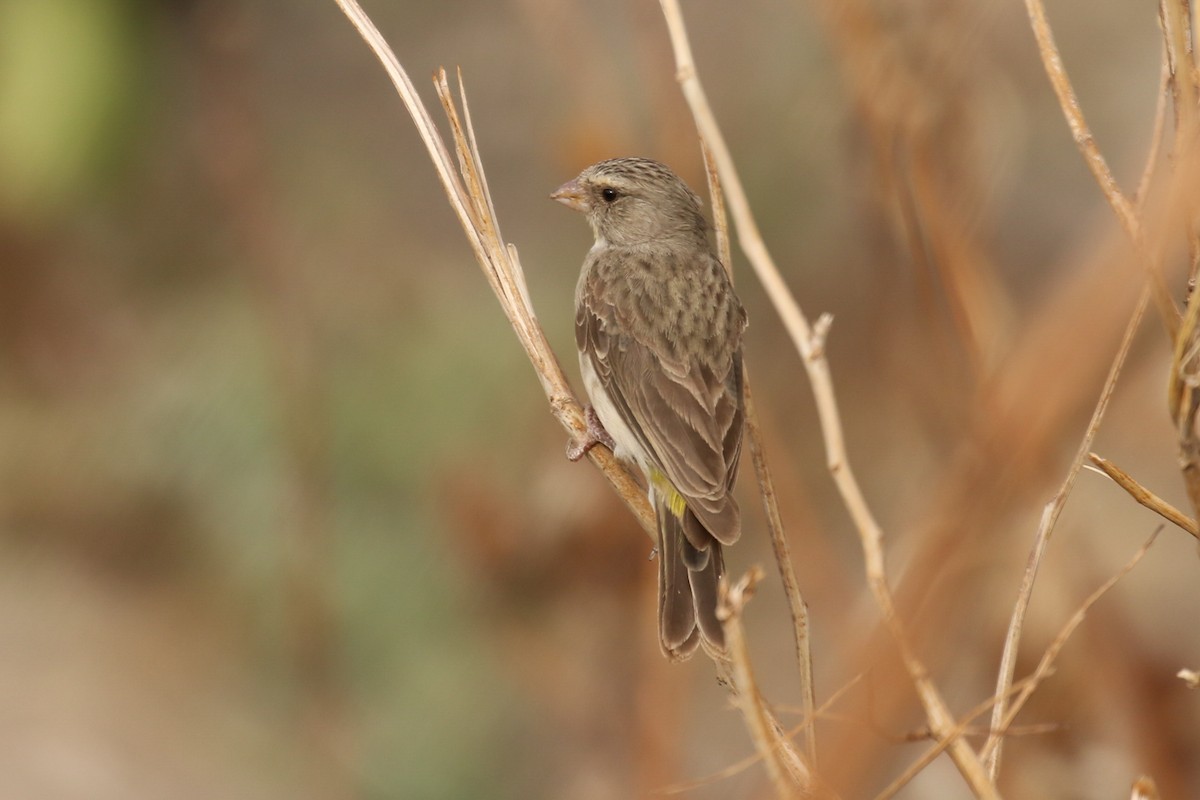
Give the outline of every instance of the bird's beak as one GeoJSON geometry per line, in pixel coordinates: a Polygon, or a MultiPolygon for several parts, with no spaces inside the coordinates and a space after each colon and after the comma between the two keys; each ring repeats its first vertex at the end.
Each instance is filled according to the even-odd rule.
{"type": "Polygon", "coordinates": [[[584,212],[588,209],[585,202],[585,194],[577,180],[571,180],[561,186],[550,195],[551,198],[577,211],[584,212]]]}

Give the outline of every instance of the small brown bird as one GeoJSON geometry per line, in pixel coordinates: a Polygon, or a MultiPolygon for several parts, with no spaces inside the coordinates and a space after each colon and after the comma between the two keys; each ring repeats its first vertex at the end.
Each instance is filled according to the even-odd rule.
{"type": "Polygon", "coordinates": [[[736,477],[743,430],[742,337],[747,318],[711,242],[698,196],[666,166],[645,158],[618,158],[593,165],[554,192],[551,197],[585,214],[596,236],[577,285],[575,331],[583,378],[592,406],[588,409],[589,439],[569,445],[567,455],[575,461],[598,441],[612,448],[618,457],[636,464],[644,474],[657,519],[659,575],[659,627],[662,649],[672,659],[687,659],[701,643],[712,653],[725,653],[724,633],[716,614],[718,582],[724,571],[722,547],[736,542],[741,532],[739,508],[731,494],[736,477]]]}

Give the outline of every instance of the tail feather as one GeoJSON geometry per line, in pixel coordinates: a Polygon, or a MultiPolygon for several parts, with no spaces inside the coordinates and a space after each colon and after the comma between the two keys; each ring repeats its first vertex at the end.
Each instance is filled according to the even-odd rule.
{"type": "Polygon", "coordinates": [[[711,552],[706,567],[699,571],[690,571],[688,576],[694,605],[694,615],[705,646],[707,651],[725,653],[725,639],[722,625],[717,616],[719,581],[724,572],[723,555],[720,544],[715,542],[708,548],[711,552]]]}
{"type": "Polygon", "coordinates": [[[687,567],[683,560],[681,549],[683,542],[678,520],[664,503],[655,503],[659,535],[659,629],[661,646],[666,654],[675,661],[689,658],[698,644],[697,629],[687,567]]]}
{"type": "Polygon", "coordinates": [[[661,646],[668,657],[674,660],[684,660],[690,657],[701,643],[708,651],[724,652],[725,647],[723,631],[716,615],[718,584],[724,570],[720,543],[710,539],[707,546],[701,549],[694,548],[683,530],[684,521],[674,515],[665,503],[655,501],[659,538],[659,625],[661,646]]]}

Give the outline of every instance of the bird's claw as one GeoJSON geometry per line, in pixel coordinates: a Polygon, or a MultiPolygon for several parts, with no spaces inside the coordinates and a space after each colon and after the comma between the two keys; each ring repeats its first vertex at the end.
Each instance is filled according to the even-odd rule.
{"type": "Polygon", "coordinates": [[[605,428],[591,405],[587,405],[584,410],[585,419],[587,424],[586,436],[581,440],[573,439],[568,442],[566,450],[566,456],[570,462],[577,462],[597,444],[602,444],[610,450],[615,450],[615,442],[605,428]]]}

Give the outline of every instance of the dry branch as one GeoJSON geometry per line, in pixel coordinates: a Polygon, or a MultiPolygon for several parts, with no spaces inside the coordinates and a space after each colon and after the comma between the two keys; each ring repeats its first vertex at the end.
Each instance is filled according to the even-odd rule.
{"type": "MultiPolygon", "coordinates": [[[[658,794],[669,795],[684,793],[737,775],[762,760],[762,755],[756,752],[708,776],[667,786],[660,790],[658,794]]],[[[836,718],[828,711],[841,700],[847,693],[864,679],[866,673],[859,673],[841,686],[815,711],[815,717],[826,718],[836,718]]],[[[797,735],[812,726],[814,717],[809,716],[801,709],[802,721],[783,733],[789,738],[797,735]]],[[[791,710],[784,708],[780,710],[791,710]]]]}
{"type": "Polygon", "coordinates": [[[991,725],[992,732],[987,743],[992,752],[985,762],[993,781],[998,778],[1003,743],[998,734],[999,726],[1005,715],[1007,698],[1014,674],[1021,632],[1040,564],[1050,537],[1094,440],[1143,317],[1149,300],[1149,291],[1144,289],[1130,320],[1082,440],[1062,485],[1055,496],[1045,508],[1038,528],[1007,631],[997,682],[991,725]]]}
{"type": "MultiPolygon", "coordinates": [[[[817,770],[817,758],[815,726],[815,692],[812,663],[810,630],[808,610],[792,565],[789,546],[783,526],[773,482],[766,460],[765,446],[754,401],[749,374],[747,369],[744,376],[745,433],[763,504],[774,555],[792,620],[803,712],[809,722],[804,731],[805,755],[810,768],[817,770]]],[[[732,281],[733,277],[728,223],[720,178],[709,147],[701,136],[701,142],[713,212],[718,253],[732,281]]]]}
{"type": "MultiPolygon", "coordinates": [[[[484,273],[535,370],[554,416],[573,437],[582,437],[587,430],[582,411],[532,309],[515,246],[503,242],[482,167],[460,74],[458,81],[458,101],[462,106],[461,117],[443,69],[436,74],[433,81],[449,122],[457,163],[452,159],[443,139],[398,59],[355,0],[335,0],[386,69],[427,148],[451,204],[484,273]]],[[[755,689],[751,697],[740,695],[745,679],[748,663],[743,649],[741,662],[713,657],[719,674],[728,681],[753,733],[768,731],[772,741],[771,776],[784,776],[790,797],[793,789],[808,785],[809,770],[780,725],[763,704],[755,689]]],[[[653,538],[655,534],[654,518],[645,495],[633,476],[603,447],[593,447],[588,454],[653,538]]],[[[740,637],[740,623],[733,613],[734,637],[740,637]]]]}
{"type": "Polygon", "coordinates": [[[1177,335],[1180,323],[1180,314],[1166,286],[1158,259],[1152,256],[1146,241],[1140,216],[1131,202],[1125,197],[1099,149],[1083,114],[1076,94],[1063,64],[1041,0],[1026,0],[1027,11],[1045,69],[1071,131],[1076,145],[1132,244],[1139,263],[1146,273],[1159,314],[1173,339],[1177,335]]]}
{"type": "Polygon", "coordinates": [[[734,584],[723,584],[724,588],[717,612],[723,628],[728,646],[730,665],[729,676],[735,690],[735,699],[779,797],[785,800],[796,796],[805,789],[811,781],[809,771],[782,733],[779,725],[766,710],[753,673],[741,619],[745,605],[753,594],[756,585],[764,577],[761,568],[755,567],[734,584]]]}
{"type": "Polygon", "coordinates": [[[1134,500],[1195,537],[1200,538],[1200,528],[1195,521],[1147,489],[1129,474],[1111,462],[1092,452],[1089,459],[1102,472],[1128,493],[1134,500]]]}
{"type": "Polygon", "coordinates": [[[882,546],[883,533],[866,502],[847,458],[840,416],[828,363],[824,356],[824,338],[829,322],[811,327],[774,262],[758,230],[733,160],[698,77],[678,0],[660,0],[676,58],[677,76],[701,136],[711,149],[726,193],[741,247],[780,316],[809,374],[823,433],[828,467],[857,529],[864,554],[868,582],[925,709],[930,728],[939,739],[949,741],[949,754],[976,795],[983,798],[1000,797],[973,749],[957,734],[955,721],[921,661],[911,647],[898,615],[887,579],[882,546]]]}
{"type": "MultiPolygon", "coordinates": [[[[490,285],[532,363],[554,416],[572,437],[582,438],[587,430],[582,411],[532,309],[516,249],[502,241],[484,177],[460,77],[459,94],[465,113],[460,121],[444,71],[435,76],[435,85],[450,122],[458,163],[451,156],[433,120],[401,64],[376,27],[355,0],[335,0],[375,54],[389,76],[423,140],[449,200],[490,285]]],[[[587,453],[653,539],[655,527],[654,516],[645,495],[634,477],[604,447],[594,447],[587,453]]]]}
{"type": "MultiPolygon", "coordinates": [[[[1032,694],[1052,672],[1055,661],[1069,638],[1083,621],[1090,610],[1103,596],[1137,565],[1146,554],[1158,536],[1161,528],[1156,530],[1121,569],[1093,592],[1082,604],[1067,622],[1047,648],[1037,666],[1023,685],[1001,723],[996,741],[1002,741],[1004,733],[1011,725],[1032,694]]],[[[984,758],[990,757],[991,747],[986,744],[981,753],[984,758]]]]}

